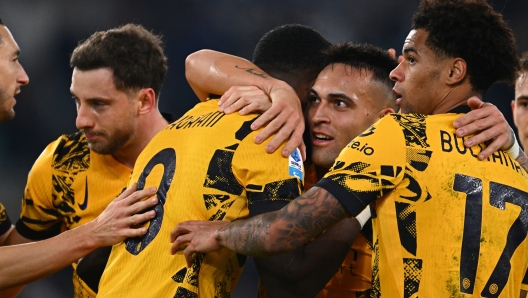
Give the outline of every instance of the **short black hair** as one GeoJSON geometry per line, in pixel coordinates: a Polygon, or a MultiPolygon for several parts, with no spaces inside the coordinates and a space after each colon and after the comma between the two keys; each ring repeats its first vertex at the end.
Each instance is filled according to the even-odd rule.
{"type": "Polygon", "coordinates": [[[134,90],[145,88],[152,88],[156,94],[156,98],[158,98],[165,75],[167,71],[167,59],[163,51],[163,44],[160,36],[157,36],[150,32],[140,25],[132,24],[127,24],[118,28],[96,32],[85,41],[79,44],[72,54],[70,61],[71,67],[84,71],[102,68],[108,68],[112,70],[116,89],[123,91],[134,90]]]}
{"type": "Polygon", "coordinates": [[[279,74],[294,75],[302,74],[308,72],[315,72],[317,74],[324,66],[324,56],[323,52],[332,44],[327,40],[318,32],[308,26],[297,24],[286,24],[278,27],[266,33],[260,40],[256,46],[253,55],[253,63],[269,74],[275,77],[279,74]]]}
{"type": "Polygon", "coordinates": [[[348,42],[331,45],[325,53],[327,65],[338,64],[338,63],[347,65],[358,70],[366,70],[372,73],[372,78],[377,81],[382,83],[391,89],[394,87],[395,82],[391,80],[389,76],[391,71],[398,66],[397,61],[385,50],[369,44],[357,44],[348,42]]]}
{"type": "Polygon", "coordinates": [[[0,25],[4,25],[4,24],[0,18],[0,25]]]}
{"type": "Polygon", "coordinates": [[[435,52],[438,57],[459,57],[465,60],[472,90],[482,94],[488,90],[493,83],[501,81],[513,84],[520,66],[516,51],[515,39],[511,30],[504,21],[501,14],[494,11],[492,7],[484,0],[422,0],[420,6],[413,19],[412,29],[423,29],[429,34],[425,44],[435,52]]]}

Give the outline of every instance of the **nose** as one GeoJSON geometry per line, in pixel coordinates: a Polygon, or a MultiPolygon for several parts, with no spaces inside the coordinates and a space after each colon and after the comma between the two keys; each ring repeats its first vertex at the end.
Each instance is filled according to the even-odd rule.
{"type": "Polygon", "coordinates": [[[94,122],[91,118],[91,114],[90,109],[87,105],[83,105],[79,103],[77,103],[77,110],[76,127],[81,130],[84,129],[89,129],[94,127],[94,122]]]}
{"type": "Polygon", "coordinates": [[[312,103],[309,110],[310,118],[313,124],[327,123],[331,122],[326,112],[326,105],[322,102],[318,103],[312,103]]]}
{"type": "Polygon", "coordinates": [[[19,68],[18,72],[17,81],[20,85],[27,85],[29,82],[29,78],[27,74],[21,64],[19,62],[19,68]]]}
{"type": "Polygon", "coordinates": [[[403,81],[403,74],[402,67],[403,62],[400,62],[397,67],[392,70],[389,75],[389,76],[392,81],[399,82],[403,81]]]}

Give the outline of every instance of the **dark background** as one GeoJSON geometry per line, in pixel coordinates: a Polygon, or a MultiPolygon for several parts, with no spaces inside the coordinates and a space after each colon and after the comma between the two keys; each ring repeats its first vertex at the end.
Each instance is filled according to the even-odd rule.
{"type": "MultiPolygon", "coordinates": [[[[251,60],[253,48],[262,35],[277,26],[289,23],[299,23],[311,26],[332,42],[349,41],[370,43],[383,48],[394,47],[400,53],[403,42],[408,33],[412,15],[418,5],[418,0],[397,1],[383,0],[326,1],[304,0],[255,0],[251,1],[231,0],[222,1],[202,0],[158,1],[123,0],[106,1],[100,0],[87,1],[73,0],[21,0],[13,1],[1,0],[0,5],[0,17],[12,32],[22,51],[20,59],[30,78],[30,84],[22,89],[22,93],[17,96],[16,117],[13,121],[0,124],[0,176],[2,188],[1,200],[13,220],[17,218],[28,171],[45,146],[62,134],[75,132],[75,105],[69,91],[71,72],[68,62],[70,54],[77,44],[98,30],[106,30],[129,22],[140,23],[157,34],[163,35],[167,55],[169,59],[169,70],[161,94],[160,109],[180,116],[198,101],[184,78],[184,63],[186,56],[195,51],[206,48],[234,54],[251,60]]],[[[490,2],[496,10],[502,13],[517,37],[519,53],[528,50],[528,0],[495,0],[490,2]]],[[[70,273],[66,270],[26,287],[19,297],[72,297],[70,273]]],[[[498,84],[484,98],[499,106],[507,118],[511,119],[510,101],[513,97],[513,87],[498,84]]]]}

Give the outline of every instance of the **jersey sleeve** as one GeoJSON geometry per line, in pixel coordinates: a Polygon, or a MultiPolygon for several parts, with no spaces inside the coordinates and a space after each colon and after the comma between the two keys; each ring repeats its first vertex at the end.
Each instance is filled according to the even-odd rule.
{"type": "Polygon", "coordinates": [[[274,153],[268,154],[265,150],[265,144],[255,144],[253,140],[258,131],[250,134],[241,141],[233,159],[233,167],[235,175],[244,188],[246,193],[250,216],[254,216],[259,214],[277,210],[281,208],[300,195],[302,191],[302,186],[304,171],[300,150],[296,149],[287,159],[281,155],[281,148],[277,149],[274,153]]]}
{"type": "Polygon", "coordinates": [[[406,158],[405,140],[401,129],[390,115],[376,123],[349,143],[342,151],[327,174],[315,186],[322,188],[332,194],[345,208],[352,216],[356,216],[368,205],[394,189],[403,178],[406,158]]]}
{"type": "Polygon", "coordinates": [[[11,222],[3,205],[0,202],[0,236],[7,232],[9,230],[11,226],[11,222]]]}
{"type": "Polygon", "coordinates": [[[59,141],[55,141],[47,146],[38,158],[30,171],[24,194],[21,213],[16,225],[17,232],[23,237],[34,240],[40,240],[49,238],[59,234],[62,224],[60,215],[53,203],[52,188],[53,188],[51,167],[54,151],[59,141]]]}
{"type": "Polygon", "coordinates": [[[521,288],[521,290],[528,291],[528,270],[527,270],[522,281],[521,288]]]}

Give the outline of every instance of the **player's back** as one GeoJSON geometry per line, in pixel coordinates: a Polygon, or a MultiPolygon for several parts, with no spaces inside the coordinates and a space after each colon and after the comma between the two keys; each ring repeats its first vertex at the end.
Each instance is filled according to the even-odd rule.
{"type": "MultiPolygon", "coordinates": [[[[375,250],[374,270],[380,278],[374,278],[375,287],[383,297],[467,297],[461,293],[482,297],[518,297],[522,280],[526,270],[528,253],[526,237],[528,224],[528,182],[526,172],[504,152],[497,152],[485,161],[478,161],[477,156],[481,147],[465,148],[462,139],[457,137],[451,124],[458,115],[450,114],[432,116],[410,115],[394,115],[392,123],[400,133],[399,141],[384,140],[390,143],[394,155],[407,161],[397,171],[401,171],[402,180],[390,194],[376,202],[375,229],[379,250],[375,250]]],[[[376,148],[372,141],[369,146],[376,148]]]]}
{"type": "MultiPolygon", "coordinates": [[[[242,152],[244,147],[243,139],[251,133],[250,125],[257,115],[227,115],[217,112],[218,108],[217,101],[209,101],[197,105],[181,118],[156,135],[140,155],[136,163],[131,181],[138,181],[138,185],[147,187],[154,186],[158,187],[157,195],[160,201],[155,209],[157,213],[155,220],[151,221],[148,233],[145,237],[138,239],[128,239],[123,243],[114,247],[100,285],[99,296],[104,297],[197,297],[199,292],[199,297],[228,297],[238,277],[245,258],[225,249],[216,253],[195,254],[192,268],[187,268],[182,251],[171,257],[169,237],[171,231],[178,223],[188,220],[232,220],[249,215],[246,202],[245,180],[243,165],[257,164],[261,161],[254,158],[251,152],[242,152]]],[[[262,147],[258,147],[262,154],[267,155],[262,147]]],[[[251,137],[246,142],[254,143],[251,137]]]]}

